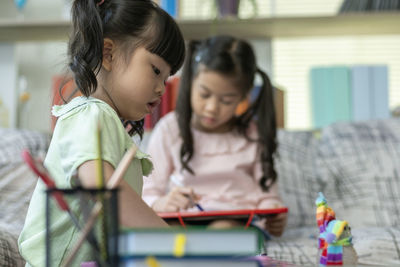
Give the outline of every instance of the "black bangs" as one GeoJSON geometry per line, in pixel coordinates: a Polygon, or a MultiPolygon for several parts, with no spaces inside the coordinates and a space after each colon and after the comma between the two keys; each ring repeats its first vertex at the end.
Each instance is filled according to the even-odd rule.
{"type": "Polygon", "coordinates": [[[236,74],[235,71],[237,71],[233,56],[228,52],[224,51],[217,54],[213,55],[213,57],[207,58],[204,63],[206,65],[207,69],[216,71],[220,72],[224,74],[236,74]]]}
{"type": "Polygon", "coordinates": [[[68,52],[69,56],[69,66],[74,75],[75,80],[81,92],[86,96],[93,94],[96,90],[97,86],[97,75],[102,64],[103,56],[103,44],[104,38],[109,38],[120,42],[126,60],[130,54],[138,47],[141,46],[145,47],[148,51],[161,57],[171,68],[171,75],[177,72],[183,63],[185,55],[185,46],[183,37],[178,26],[172,17],[155,3],[149,0],[107,0],[99,6],[92,0],[74,0],[72,8],[73,30],[70,39],[68,52]]]}
{"type": "Polygon", "coordinates": [[[184,61],[185,55],[185,46],[184,39],[180,30],[177,25],[169,15],[165,11],[161,9],[154,20],[157,25],[157,30],[155,34],[147,47],[150,52],[155,54],[159,56],[165,60],[169,64],[171,68],[171,75],[175,74],[181,67],[184,61]]]}

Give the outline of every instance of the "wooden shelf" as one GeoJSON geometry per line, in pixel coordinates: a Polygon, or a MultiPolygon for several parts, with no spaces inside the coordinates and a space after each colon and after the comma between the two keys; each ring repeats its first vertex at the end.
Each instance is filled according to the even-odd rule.
{"type": "Polygon", "coordinates": [[[400,34],[400,13],[374,13],[370,14],[355,14],[319,17],[301,17],[271,18],[249,19],[243,20],[227,19],[215,21],[184,21],[180,22],[180,26],[186,39],[195,39],[204,37],[215,34],[221,34],[226,33],[245,38],[265,38],[288,37],[321,36],[360,35],[400,34]]]}
{"type": "Polygon", "coordinates": [[[71,27],[70,22],[65,20],[65,21],[60,20],[58,21],[35,20],[27,21],[4,21],[0,20],[0,41],[4,42],[35,41],[54,41],[67,40],[71,27]]]}
{"type": "MultiPolygon", "coordinates": [[[[400,34],[400,13],[380,13],[359,13],[333,16],[317,17],[294,17],[243,19],[199,20],[177,20],[186,39],[199,39],[216,34],[229,34],[244,38],[263,38],[286,37],[321,36],[360,35],[365,35],[400,34]]],[[[69,21],[5,21],[0,20],[0,41],[4,42],[25,41],[35,41],[66,40],[68,36],[71,26],[69,21]]]]}

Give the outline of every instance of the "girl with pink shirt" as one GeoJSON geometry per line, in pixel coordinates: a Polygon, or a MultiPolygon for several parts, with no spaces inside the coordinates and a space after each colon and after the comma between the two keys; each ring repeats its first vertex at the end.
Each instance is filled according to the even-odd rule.
{"type": "MultiPolygon", "coordinates": [[[[273,89],[267,75],[257,67],[256,60],[252,47],[246,41],[228,36],[217,36],[199,42],[191,41],[188,46],[187,58],[182,73],[176,110],[163,117],[155,127],[148,144],[148,153],[152,156],[154,167],[153,173],[144,179],[143,198],[156,212],[170,212],[195,209],[193,199],[206,210],[260,209],[276,208],[283,205],[278,193],[276,172],[274,168],[274,157],[277,146],[273,89]],[[243,114],[236,115],[237,106],[252,93],[256,74],[262,79],[261,91],[243,114]]],[[[287,217],[286,212],[269,217],[262,222],[263,228],[273,235],[279,236],[283,233],[287,217]]],[[[240,225],[241,221],[225,220],[211,222],[213,227],[227,227],[240,225]]]]}

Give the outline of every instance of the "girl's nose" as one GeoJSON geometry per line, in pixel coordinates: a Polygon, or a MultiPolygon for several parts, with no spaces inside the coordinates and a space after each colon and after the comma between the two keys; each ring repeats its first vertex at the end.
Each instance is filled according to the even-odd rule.
{"type": "Polygon", "coordinates": [[[162,82],[158,84],[156,88],[156,93],[160,95],[163,95],[165,93],[166,87],[166,83],[162,82]]]}
{"type": "Polygon", "coordinates": [[[208,99],[206,103],[206,110],[209,112],[216,113],[218,110],[218,100],[214,97],[212,97],[208,99]]]}

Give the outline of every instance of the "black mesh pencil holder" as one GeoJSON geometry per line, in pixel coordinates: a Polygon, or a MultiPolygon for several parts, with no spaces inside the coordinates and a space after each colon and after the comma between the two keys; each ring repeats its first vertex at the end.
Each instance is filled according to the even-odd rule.
{"type": "Polygon", "coordinates": [[[54,244],[55,239],[60,245],[60,238],[65,238],[64,228],[68,233],[66,242],[70,242],[69,249],[62,258],[61,266],[118,266],[118,231],[119,227],[118,216],[118,189],[91,189],[78,187],[71,189],[50,189],[46,190],[46,267],[55,266],[53,259],[54,255],[58,255],[58,247],[54,244]]]}

